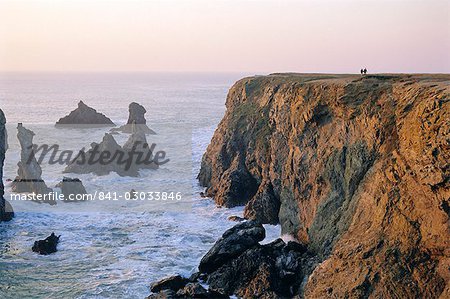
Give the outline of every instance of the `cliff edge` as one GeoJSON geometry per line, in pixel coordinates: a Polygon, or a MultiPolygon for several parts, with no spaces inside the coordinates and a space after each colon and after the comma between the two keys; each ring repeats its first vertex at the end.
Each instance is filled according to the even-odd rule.
{"type": "Polygon", "coordinates": [[[291,235],[317,255],[322,261],[309,276],[303,294],[310,298],[336,297],[367,298],[450,298],[450,260],[450,166],[450,75],[366,75],[273,74],[268,76],[256,76],[240,80],[230,89],[226,103],[226,114],[220,123],[204,156],[198,179],[206,189],[206,194],[223,206],[245,205],[244,217],[267,223],[280,223],[284,234],[291,235]]]}

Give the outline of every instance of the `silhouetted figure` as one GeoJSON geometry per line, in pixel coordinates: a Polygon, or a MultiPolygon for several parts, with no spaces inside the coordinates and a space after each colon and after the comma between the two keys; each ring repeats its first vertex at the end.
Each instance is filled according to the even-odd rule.
{"type": "Polygon", "coordinates": [[[365,75],[366,73],[367,75],[367,69],[365,67],[363,71],[365,75]]]}
{"type": "Polygon", "coordinates": [[[361,75],[363,75],[364,71],[365,70],[361,69],[360,70],[361,75]]]}

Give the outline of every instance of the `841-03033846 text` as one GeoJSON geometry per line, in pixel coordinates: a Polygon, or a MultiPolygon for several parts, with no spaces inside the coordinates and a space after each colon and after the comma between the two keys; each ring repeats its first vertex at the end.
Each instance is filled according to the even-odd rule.
{"type": "Polygon", "coordinates": [[[22,194],[11,194],[11,200],[36,201],[52,201],[74,200],[93,201],[97,200],[102,201],[116,201],[120,200],[135,201],[139,200],[158,201],[178,201],[182,200],[182,192],[163,192],[157,191],[137,192],[132,190],[132,191],[123,193],[119,192],[103,191],[97,191],[93,193],[83,194],[70,194],[67,199],[62,193],[57,193],[53,191],[45,194],[24,193],[22,194]]]}
{"type": "Polygon", "coordinates": [[[141,192],[132,191],[123,193],[113,192],[96,192],[96,196],[98,200],[118,200],[122,199],[129,200],[152,200],[159,201],[159,200],[163,201],[167,200],[168,201],[178,201],[182,199],[181,192],[161,192],[157,191],[141,192]]]}

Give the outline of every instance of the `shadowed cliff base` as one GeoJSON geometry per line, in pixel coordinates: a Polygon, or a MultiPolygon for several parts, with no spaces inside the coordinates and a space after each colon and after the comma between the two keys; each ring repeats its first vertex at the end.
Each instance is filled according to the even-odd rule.
{"type": "Polygon", "coordinates": [[[449,217],[447,208],[450,196],[449,178],[450,174],[450,74],[387,74],[365,75],[301,74],[273,74],[246,78],[239,81],[230,89],[226,104],[227,110],[204,156],[198,177],[201,184],[206,187],[206,195],[212,197],[218,204],[228,207],[246,204],[244,217],[268,223],[280,222],[283,234],[292,235],[323,261],[310,275],[305,287],[304,296],[311,298],[331,297],[386,298],[449,297],[450,263],[449,217]]]}

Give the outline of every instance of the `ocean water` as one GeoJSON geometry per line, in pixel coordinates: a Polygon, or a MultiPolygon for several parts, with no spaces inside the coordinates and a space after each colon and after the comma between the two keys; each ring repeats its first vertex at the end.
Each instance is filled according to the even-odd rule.
{"type": "MultiPolygon", "coordinates": [[[[224,230],[236,224],[227,220],[229,215],[242,215],[242,208],[227,209],[217,207],[211,200],[199,198],[202,190],[195,178],[199,170],[201,158],[225,110],[224,105],[228,88],[244,74],[92,73],[88,74],[76,73],[2,73],[0,77],[0,106],[7,118],[9,148],[6,155],[4,180],[15,178],[20,151],[16,135],[16,127],[19,122],[35,132],[34,142],[38,144],[60,144],[61,148],[75,150],[88,146],[92,142],[100,142],[102,137],[110,129],[55,129],[54,123],[75,108],[79,99],[108,116],[118,125],[124,124],[128,117],[128,104],[134,100],[147,108],[147,124],[159,134],[146,137],[166,152],[170,161],[159,169],[142,171],[137,178],[123,177],[113,174],[103,176],[62,174],[65,165],[42,163],[43,177],[49,187],[54,188],[64,175],[81,179],[88,192],[115,192],[122,194],[133,189],[139,192],[155,191],[180,192],[182,201],[96,201],[76,203],[59,203],[55,206],[33,202],[10,201],[17,213],[13,221],[0,224],[0,298],[143,298],[148,295],[151,281],[176,273],[186,275],[195,272],[198,262],[224,230]],[[37,255],[30,250],[35,240],[44,238],[54,231],[62,236],[57,253],[47,256],[37,255]]],[[[279,236],[279,226],[267,226],[267,242],[279,236]]],[[[119,144],[123,144],[129,135],[113,135],[119,144]]],[[[6,182],[5,199],[11,200],[10,184],[6,182]]]]}

